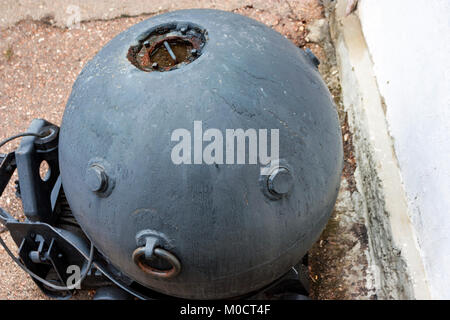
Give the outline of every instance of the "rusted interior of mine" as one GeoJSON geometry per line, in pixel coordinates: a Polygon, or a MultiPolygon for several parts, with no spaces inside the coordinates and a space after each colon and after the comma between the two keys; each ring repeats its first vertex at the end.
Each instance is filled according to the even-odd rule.
{"type": "Polygon", "coordinates": [[[196,27],[184,27],[180,28],[160,27],[148,36],[137,45],[129,47],[127,58],[134,66],[143,71],[149,72],[156,71],[163,72],[173,70],[190,63],[199,57],[206,42],[206,32],[196,27]]]}

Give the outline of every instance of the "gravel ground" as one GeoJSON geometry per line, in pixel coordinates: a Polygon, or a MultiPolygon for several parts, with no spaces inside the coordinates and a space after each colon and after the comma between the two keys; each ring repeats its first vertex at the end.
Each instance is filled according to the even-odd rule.
{"type": "MultiPolygon", "coordinates": [[[[92,58],[106,43],[123,30],[149,17],[149,14],[135,17],[124,17],[111,20],[82,22],[79,29],[67,29],[54,26],[48,20],[42,21],[25,20],[0,31],[0,139],[26,130],[32,119],[43,118],[60,125],[65,105],[71,91],[72,84],[88,60],[92,58]]],[[[327,28],[323,29],[324,10],[319,0],[281,1],[270,0],[263,10],[247,5],[233,11],[260,21],[273,28],[301,47],[309,47],[324,63],[320,69],[338,105],[340,104],[340,91],[337,71],[330,56],[334,54],[327,35],[327,28]]],[[[0,299],[47,299],[37,288],[30,278],[13,263],[2,248],[0,248],[0,299]]],[[[333,253],[329,250],[322,262],[320,258],[324,252],[321,242],[313,251],[311,268],[311,278],[313,282],[312,296],[316,298],[359,298],[357,294],[336,296],[334,288],[344,285],[344,293],[348,284],[341,280],[339,273],[329,266],[329,261],[333,259],[333,253]],[[318,278],[330,280],[318,282],[318,278]]],[[[345,189],[352,190],[352,177],[355,163],[352,157],[351,136],[346,128],[345,115],[340,112],[344,133],[346,150],[345,189]]],[[[20,202],[14,197],[14,187],[10,183],[0,201],[0,205],[19,219],[23,219],[20,202]]],[[[350,230],[328,228],[321,239],[322,242],[350,230]]],[[[1,235],[11,247],[16,248],[6,231],[1,235]]],[[[82,292],[73,298],[88,299],[93,293],[82,292]]],[[[18,141],[2,149],[4,153],[17,147],[18,141]]],[[[364,243],[364,236],[352,239],[364,243]]],[[[359,279],[361,288],[365,279],[359,279]]]]}

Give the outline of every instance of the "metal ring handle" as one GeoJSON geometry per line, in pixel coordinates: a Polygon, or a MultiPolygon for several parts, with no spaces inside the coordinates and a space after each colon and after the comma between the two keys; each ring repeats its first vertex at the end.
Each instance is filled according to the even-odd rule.
{"type": "Polygon", "coordinates": [[[145,272],[155,277],[160,278],[169,279],[167,278],[172,278],[178,275],[181,270],[181,264],[177,257],[168,251],[162,248],[156,248],[152,251],[154,255],[167,261],[173,268],[166,270],[161,270],[150,266],[146,264],[141,261],[141,257],[145,255],[145,247],[139,247],[134,250],[132,256],[133,260],[138,267],[145,272]]]}

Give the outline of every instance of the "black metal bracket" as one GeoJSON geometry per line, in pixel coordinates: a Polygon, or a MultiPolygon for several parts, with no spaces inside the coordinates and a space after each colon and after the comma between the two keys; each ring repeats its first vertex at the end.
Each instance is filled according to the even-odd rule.
{"type": "Polygon", "coordinates": [[[53,214],[55,201],[52,202],[51,195],[59,175],[58,152],[58,148],[59,128],[43,119],[34,119],[27,132],[39,134],[47,134],[42,138],[32,136],[28,136],[23,138],[19,147],[15,153],[16,164],[19,177],[19,186],[24,212],[28,219],[32,221],[53,222],[55,218],[53,214]],[[40,164],[45,161],[49,164],[48,174],[42,179],[40,175],[40,164]]]}
{"type": "Polygon", "coordinates": [[[0,196],[1,196],[6,187],[10,180],[13,174],[16,169],[15,152],[10,152],[12,153],[4,154],[0,154],[0,196]]]}

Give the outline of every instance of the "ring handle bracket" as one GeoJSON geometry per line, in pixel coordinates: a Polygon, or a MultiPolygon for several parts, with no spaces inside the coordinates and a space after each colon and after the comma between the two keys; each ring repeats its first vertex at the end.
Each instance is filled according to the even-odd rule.
{"type": "Polygon", "coordinates": [[[165,236],[160,233],[149,230],[145,230],[138,233],[136,237],[136,241],[138,246],[132,253],[132,258],[135,264],[144,272],[156,278],[165,279],[173,278],[179,274],[181,270],[181,263],[177,257],[167,249],[163,248],[163,246],[170,248],[170,243],[165,236]],[[149,264],[157,258],[161,259],[169,264],[172,268],[163,270],[154,267],[149,264]]]}

